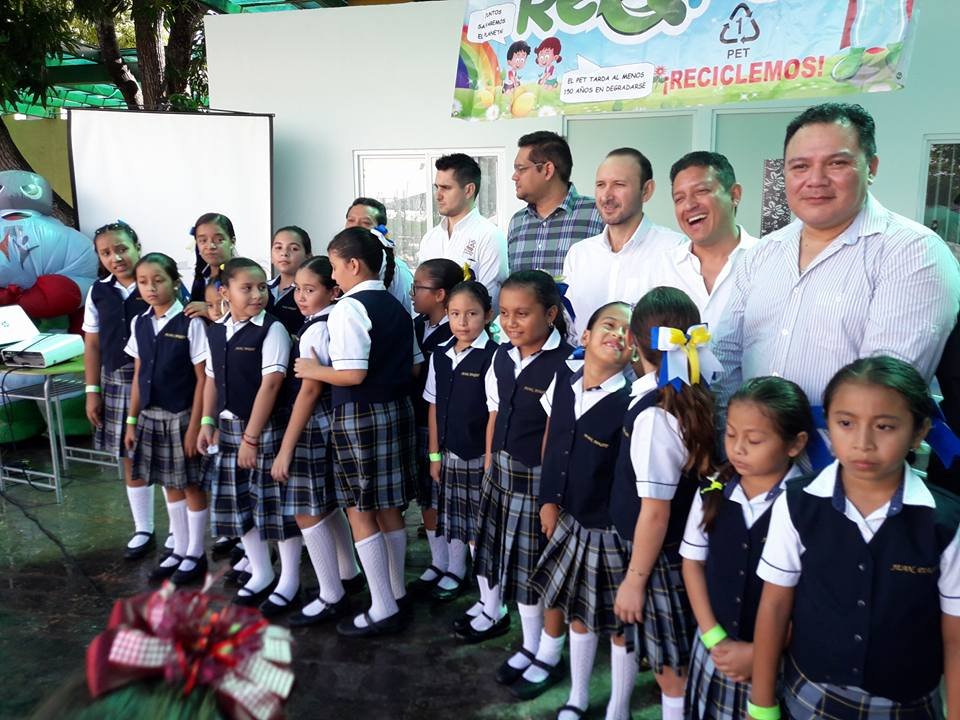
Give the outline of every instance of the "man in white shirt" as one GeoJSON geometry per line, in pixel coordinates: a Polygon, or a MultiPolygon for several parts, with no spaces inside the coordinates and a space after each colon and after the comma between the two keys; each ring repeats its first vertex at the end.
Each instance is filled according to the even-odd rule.
{"type": "Polygon", "coordinates": [[[684,237],[676,232],[654,224],[644,215],[643,206],[653,195],[655,187],[650,161],[635,148],[620,148],[610,152],[598,168],[596,176],[595,197],[596,206],[605,225],[601,233],[571,246],[564,261],[563,280],[570,286],[567,294],[576,316],[573,320],[574,335],[579,338],[592,312],[608,302],[621,301],[633,304],[648,290],[658,283],[650,284],[645,268],[660,255],[680,245],[684,237]]]}
{"type": "Polygon", "coordinates": [[[715,337],[715,353],[724,367],[719,394],[722,405],[744,380],[761,375],[779,375],[800,384],[813,405],[819,405],[826,385],[838,369],[858,358],[886,354],[913,364],[929,382],[932,377],[947,338],[956,321],[960,296],[960,267],[942,239],[926,227],[885,209],[868,191],[878,169],[874,120],[860,105],[829,103],[804,110],[787,128],[784,150],[787,201],[797,220],[766,237],[744,255],[736,270],[734,291],[715,337]]]}
{"type": "Polygon", "coordinates": [[[753,246],[757,241],[736,223],[736,209],[741,197],[741,186],[737,183],[734,171],[727,158],[719,153],[704,151],[694,151],[683,156],[672,166],[670,174],[675,212],[678,225],[687,237],[688,241],[662,254],[646,267],[647,285],[673,287],[684,291],[699,308],[702,321],[714,330],[734,287],[734,268],[745,250],[753,246]]]}
{"type": "Polygon", "coordinates": [[[496,306],[500,286],[508,275],[506,235],[501,229],[482,215],[477,207],[481,178],[481,166],[471,157],[460,152],[440,157],[435,163],[436,171],[434,189],[438,212],[441,216],[441,222],[425,234],[421,241],[417,262],[446,257],[459,265],[468,264],[476,280],[485,285],[496,306]]]}

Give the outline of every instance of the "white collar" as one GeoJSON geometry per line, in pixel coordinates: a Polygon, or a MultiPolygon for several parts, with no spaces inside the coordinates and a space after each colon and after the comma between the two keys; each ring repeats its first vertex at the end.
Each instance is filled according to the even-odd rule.
{"type": "Polygon", "coordinates": [[[371,290],[384,290],[386,289],[382,281],[378,279],[370,279],[359,283],[345,293],[344,293],[342,297],[347,297],[362,291],[371,290]]]}
{"type": "MultiPolygon", "coordinates": [[[[444,315],[439,322],[435,324],[431,324],[427,315],[423,315],[425,328],[434,329],[438,328],[444,324],[448,323],[449,319],[447,315],[444,315]]],[[[481,333],[482,335],[486,333],[481,333]]]]}
{"type": "Polygon", "coordinates": [[[306,317],[305,316],[305,321],[308,321],[329,314],[333,309],[335,305],[333,302],[317,312],[306,317]]]}
{"type": "Polygon", "coordinates": [[[141,314],[144,316],[155,316],[158,320],[164,318],[171,319],[179,314],[183,311],[183,306],[179,299],[175,299],[174,303],[170,306],[164,314],[159,316],[155,315],[154,308],[152,307],[148,308],[148,310],[141,314]]]}
{"type": "MultiPolygon", "coordinates": [[[[486,331],[484,329],[471,344],[468,349],[482,349],[491,341],[486,331]]],[[[458,339],[454,336],[443,343],[441,346],[445,348],[448,355],[456,352],[455,347],[458,339]]]]}
{"type": "MultiPolygon", "coordinates": [[[[936,508],[936,503],[932,494],[920,477],[914,473],[908,463],[904,462],[903,479],[900,487],[902,492],[901,504],[936,508]]],[[[835,461],[825,468],[804,488],[805,492],[817,497],[826,498],[834,497],[838,480],[839,460],[835,461]]],[[[901,494],[899,489],[895,495],[901,494]]]]}
{"type": "Polygon", "coordinates": [[[226,325],[229,323],[233,326],[240,326],[247,322],[250,322],[258,326],[263,326],[266,314],[266,310],[261,310],[261,312],[257,315],[244,321],[236,321],[229,312],[216,322],[226,325]]]}
{"type": "MultiPolygon", "coordinates": [[[[561,344],[561,337],[559,331],[554,327],[546,341],[539,351],[531,354],[528,358],[536,357],[543,352],[555,349],[561,344]]],[[[508,353],[515,363],[519,363],[523,360],[520,356],[520,350],[515,346],[511,345],[508,351],[508,353]]]]}
{"type": "Polygon", "coordinates": [[[632,383],[631,390],[631,397],[642,397],[657,388],[656,371],[652,371],[640,377],[639,377],[632,383]]]}
{"type": "MultiPolygon", "coordinates": [[[[727,263],[735,259],[736,256],[753,247],[758,241],[758,239],[749,234],[743,227],[738,225],[739,235],[739,240],[737,245],[732,249],[727,258],[727,263]]],[[[671,250],[674,262],[679,265],[697,256],[693,253],[693,243],[688,237],[685,242],[676,247],[671,250]]]]}
{"type": "MultiPolygon", "coordinates": [[[[454,233],[459,228],[466,225],[470,221],[480,214],[478,206],[475,204],[474,208],[463,217],[453,228],[454,233]]],[[[449,234],[449,219],[447,216],[443,216],[440,221],[441,228],[449,234]]]]}
{"type": "Polygon", "coordinates": [[[648,216],[645,212],[640,223],[630,238],[618,252],[614,253],[609,238],[609,226],[605,225],[602,232],[599,237],[602,243],[610,253],[618,254],[635,245],[640,243],[646,235],[652,228],[653,225],[648,216]]]}

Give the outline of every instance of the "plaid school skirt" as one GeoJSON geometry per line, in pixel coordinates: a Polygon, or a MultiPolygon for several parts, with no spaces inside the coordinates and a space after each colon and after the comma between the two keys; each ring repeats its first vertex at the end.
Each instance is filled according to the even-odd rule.
{"type": "Polygon", "coordinates": [[[814,682],[804,675],[791,656],[787,655],[784,662],[784,679],[783,704],[787,717],[798,720],[940,720],[944,717],[939,688],[935,688],[930,694],[908,703],[902,703],[868,693],[858,688],[814,682]]]}
{"type": "Polygon", "coordinates": [[[125,421],[129,411],[131,387],[134,375],[134,362],[110,372],[101,367],[101,381],[103,406],[101,427],[94,429],[94,449],[106,452],[115,453],[117,458],[129,457],[124,447],[125,421]]]}
{"type": "Polygon", "coordinates": [[[429,429],[425,427],[416,427],[416,449],[417,461],[415,495],[417,503],[421,510],[437,508],[439,501],[438,485],[431,477],[429,471],[430,466],[429,455],[429,429]]]}
{"type": "Polygon", "coordinates": [[[141,411],[136,428],[137,442],[134,453],[134,467],[133,476],[150,484],[161,484],[164,488],[182,490],[189,485],[205,489],[204,480],[200,467],[201,461],[199,455],[187,459],[184,452],[183,439],[189,425],[191,409],[175,413],[160,408],[152,407],[141,411]]]}
{"type": "Polygon", "coordinates": [[[691,654],[690,668],[685,691],[685,719],[690,720],[740,720],[747,716],[747,703],[750,698],[751,683],[738,683],[731,680],[716,668],[711,655],[695,633],[691,654]]]}
{"type": "Polygon", "coordinates": [[[541,466],[530,468],[516,460],[503,450],[493,454],[491,466],[483,481],[479,509],[475,561],[475,574],[486,578],[491,586],[499,586],[503,603],[536,604],[540,593],[529,583],[547,539],[541,532],[537,501],[540,481],[541,466]]]}
{"type": "Polygon", "coordinates": [[[242,439],[244,423],[239,419],[228,419],[220,418],[218,422],[219,428],[218,454],[212,461],[209,469],[212,477],[211,486],[210,523],[213,536],[240,537],[255,527],[250,492],[250,482],[251,470],[238,468],[237,456],[242,439]]]}
{"type": "Polygon", "coordinates": [[[284,496],[284,489],[269,473],[282,440],[283,428],[272,417],[265,426],[260,435],[255,467],[250,473],[250,494],[254,523],[259,531],[262,540],[282,541],[299,536],[300,532],[294,517],[283,512],[284,496]]]}
{"type": "Polygon", "coordinates": [[[465,460],[445,451],[441,465],[441,481],[439,489],[437,533],[449,540],[459,540],[465,543],[475,542],[477,534],[481,488],[484,472],[483,468],[484,460],[483,456],[469,460],[465,460]]]}
{"type": "MultiPolygon", "coordinates": [[[[643,622],[637,629],[641,636],[648,662],[654,673],[660,673],[665,665],[679,671],[685,670],[689,663],[691,646],[696,636],[696,626],[681,574],[681,558],[679,554],[679,543],[661,550],[647,583],[643,622]]],[[[632,551],[632,542],[624,542],[627,563],[632,551]]]]}
{"type": "Polygon", "coordinates": [[[412,404],[408,397],[399,400],[382,403],[349,402],[334,408],[331,435],[335,461],[334,472],[338,504],[343,507],[355,507],[361,512],[403,507],[407,502],[407,491],[414,485],[416,477],[415,435],[412,404]]]}
{"type": "Polygon", "coordinates": [[[545,607],[562,609],[567,623],[578,619],[593,633],[614,634],[622,631],[622,624],[613,613],[617,590],[624,577],[627,559],[623,541],[614,529],[605,530],[584,528],[570,513],[561,511],[555,531],[543,552],[530,583],[543,598],[545,607]]]}
{"type": "Polygon", "coordinates": [[[332,416],[330,406],[323,406],[319,403],[308,421],[296,446],[290,467],[288,480],[282,488],[283,498],[282,513],[286,516],[293,516],[298,514],[318,516],[338,508],[333,480],[332,451],[330,444],[330,427],[332,416]]]}

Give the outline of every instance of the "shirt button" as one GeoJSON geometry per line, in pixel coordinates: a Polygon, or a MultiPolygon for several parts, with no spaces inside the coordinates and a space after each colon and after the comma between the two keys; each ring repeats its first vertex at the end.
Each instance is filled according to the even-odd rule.
{"type": "Polygon", "coordinates": [[[852,673],[856,675],[860,672],[859,668],[855,668],[857,667],[853,668],[852,669],[852,673]]]}
{"type": "Polygon", "coordinates": [[[866,602],[862,599],[861,599],[857,601],[857,606],[861,608],[862,608],[866,606],[866,602]]]}
{"type": "Polygon", "coordinates": [[[788,329],[785,328],[781,330],[781,334],[786,337],[789,333],[788,329]]]}
{"type": "Polygon", "coordinates": [[[798,295],[800,293],[800,289],[799,287],[795,287],[792,292],[793,292],[794,295],[798,295]]]}
{"type": "Polygon", "coordinates": [[[741,597],[736,597],[735,600],[736,604],[741,604],[742,600],[741,597]]]}
{"type": "Polygon", "coordinates": [[[781,377],[781,373],[777,371],[773,371],[769,374],[774,377],[781,377]]]}
{"type": "Polygon", "coordinates": [[[865,567],[866,567],[864,563],[859,563],[857,567],[861,572],[865,571],[865,567]]]}
{"type": "Polygon", "coordinates": [[[741,544],[741,548],[745,550],[749,549],[749,548],[748,544],[744,542],[744,543],[741,544]]]}
{"type": "Polygon", "coordinates": [[[860,634],[854,634],[853,638],[856,643],[862,642],[863,638],[860,634]]]}
{"type": "Polygon", "coordinates": [[[739,625],[738,621],[733,621],[732,624],[733,627],[737,627],[739,625]]]}

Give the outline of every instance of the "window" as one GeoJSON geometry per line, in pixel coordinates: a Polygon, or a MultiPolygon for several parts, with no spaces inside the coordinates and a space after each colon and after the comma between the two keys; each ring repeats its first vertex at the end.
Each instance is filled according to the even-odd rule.
{"type": "Polygon", "coordinates": [[[951,142],[932,141],[928,143],[929,152],[926,174],[926,189],[923,222],[949,243],[955,254],[960,254],[960,138],[951,142]]]}
{"type": "Polygon", "coordinates": [[[481,167],[482,177],[478,203],[479,212],[496,224],[500,224],[500,213],[505,201],[502,197],[503,185],[498,174],[504,166],[503,151],[490,149],[417,149],[392,151],[355,151],[355,189],[358,196],[373,197],[383,202],[387,209],[389,232],[396,245],[396,253],[415,270],[420,241],[424,234],[441,220],[435,206],[433,190],[435,170],[434,163],[440,156],[456,152],[463,152],[472,156],[481,167]]]}

